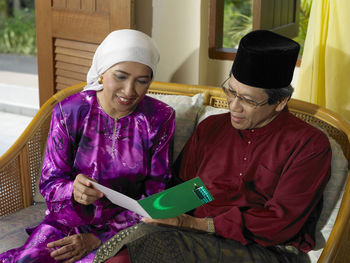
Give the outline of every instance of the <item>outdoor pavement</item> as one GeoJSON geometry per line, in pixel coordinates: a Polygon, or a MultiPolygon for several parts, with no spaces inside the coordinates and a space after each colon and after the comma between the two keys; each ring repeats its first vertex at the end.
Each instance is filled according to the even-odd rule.
{"type": "Polygon", "coordinates": [[[0,54],[0,156],[11,146],[24,130],[31,120],[39,108],[39,95],[38,88],[37,65],[36,57],[32,56],[24,56],[5,54],[0,54]]]}

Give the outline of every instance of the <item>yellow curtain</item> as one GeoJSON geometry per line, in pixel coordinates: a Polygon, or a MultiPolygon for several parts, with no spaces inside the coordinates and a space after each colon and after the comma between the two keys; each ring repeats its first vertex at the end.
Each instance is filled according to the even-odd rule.
{"type": "Polygon", "coordinates": [[[293,97],[323,106],[336,112],[341,115],[350,122],[350,0],[313,0],[303,54],[295,93],[293,97]]]}

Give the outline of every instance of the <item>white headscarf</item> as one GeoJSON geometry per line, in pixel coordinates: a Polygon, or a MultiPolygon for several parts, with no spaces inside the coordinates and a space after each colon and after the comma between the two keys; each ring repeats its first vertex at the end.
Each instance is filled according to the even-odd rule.
{"type": "Polygon", "coordinates": [[[139,31],[128,29],[124,29],[111,32],[102,42],[97,48],[93,58],[92,64],[87,75],[87,84],[83,90],[102,90],[104,84],[99,84],[98,81],[99,77],[108,69],[115,64],[128,61],[133,62],[138,62],[148,66],[151,68],[154,76],[156,71],[156,67],[159,61],[159,54],[158,49],[154,41],[147,35],[139,31]]]}

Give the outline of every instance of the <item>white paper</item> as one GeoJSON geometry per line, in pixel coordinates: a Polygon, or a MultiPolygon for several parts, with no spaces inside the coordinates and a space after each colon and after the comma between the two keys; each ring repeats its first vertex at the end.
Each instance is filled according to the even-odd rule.
{"type": "Polygon", "coordinates": [[[96,189],[104,193],[105,196],[113,203],[124,208],[125,208],[138,214],[145,217],[151,218],[150,216],[137,201],[121,193],[106,187],[102,185],[92,181],[91,182],[96,189]]]}

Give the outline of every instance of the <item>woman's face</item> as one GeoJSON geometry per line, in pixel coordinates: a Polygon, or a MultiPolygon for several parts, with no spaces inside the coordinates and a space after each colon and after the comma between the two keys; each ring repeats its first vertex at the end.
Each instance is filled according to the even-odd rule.
{"type": "Polygon", "coordinates": [[[97,95],[100,105],[108,115],[114,118],[120,118],[127,115],[134,110],[138,103],[142,100],[146,93],[151,82],[151,69],[146,65],[136,62],[121,62],[109,68],[106,72],[102,74],[103,80],[103,89],[97,92],[97,95]]]}

